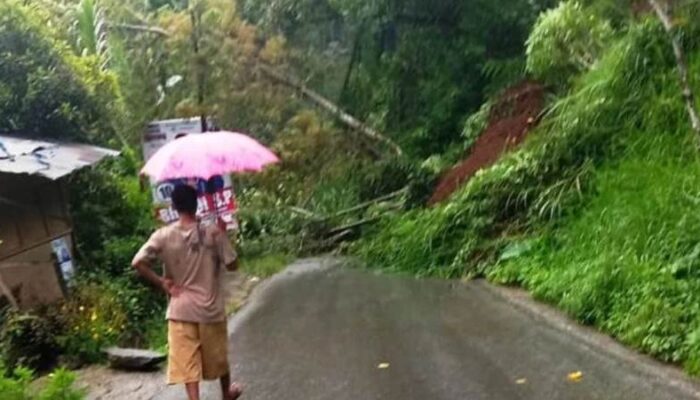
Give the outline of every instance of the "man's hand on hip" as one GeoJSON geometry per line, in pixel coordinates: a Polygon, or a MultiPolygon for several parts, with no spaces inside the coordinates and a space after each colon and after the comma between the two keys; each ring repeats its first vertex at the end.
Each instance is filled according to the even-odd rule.
{"type": "Polygon", "coordinates": [[[163,278],[162,280],[162,284],[161,285],[164,291],[171,297],[177,297],[180,295],[182,291],[182,287],[175,284],[172,280],[167,278],[163,278]]]}

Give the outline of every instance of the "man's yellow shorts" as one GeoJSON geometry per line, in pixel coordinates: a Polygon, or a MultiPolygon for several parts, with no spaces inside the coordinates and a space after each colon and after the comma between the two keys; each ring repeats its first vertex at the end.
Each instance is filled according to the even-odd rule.
{"type": "Polygon", "coordinates": [[[169,320],[168,325],[168,341],[169,347],[167,379],[169,384],[181,384],[217,379],[229,373],[227,344],[228,340],[226,322],[214,323],[196,323],[175,321],[169,320]]]}

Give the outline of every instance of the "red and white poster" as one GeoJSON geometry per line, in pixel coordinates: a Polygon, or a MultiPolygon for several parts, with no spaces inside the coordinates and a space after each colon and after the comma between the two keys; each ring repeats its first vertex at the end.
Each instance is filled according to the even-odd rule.
{"type": "MultiPolygon", "coordinates": [[[[237,206],[230,176],[215,176],[208,180],[187,178],[175,179],[162,182],[151,182],[151,186],[156,215],[161,222],[168,224],[176,221],[178,217],[177,212],[171,207],[170,196],[174,187],[178,184],[188,184],[196,188],[198,193],[198,204],[197,215],[203,223],[219,223],[225,225],[227,230],[236,230],[238,226],[236,216],[237,206]]],[[[144,160],[148,160],[153,154],[165,144],[182,136],[193,134],[204,134],[200,118],[155,121],[149,124],[143,137],[143,150],[144,160]]]]}

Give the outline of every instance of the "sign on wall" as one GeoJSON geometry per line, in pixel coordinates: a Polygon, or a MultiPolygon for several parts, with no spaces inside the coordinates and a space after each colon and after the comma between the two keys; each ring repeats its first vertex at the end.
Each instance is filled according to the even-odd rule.
{"type": "MultiPolygon", "coordinates": [[[[151,182],[152,195],[157,218],[163,223],[168,224],[176,221],[178,217],[177,212],[171,207],[170,196],[174,187],[178,184],[188,184],[197,188],[198,196],[198,205],[197,216],[205,223],[214,223],[218,220],[225,225],[227,230],[233,230],[237,229],[236,213],[237,209],[233,188],[230,176],[216,176],[207,181],[202,179],[192,179],[187,177],[161,182],[151,182]]],[[[154,153],[164,145],[184,135],[197,134],[203,134],[200,117],[199,118],[181,119],[155,121],[148,125],[143,137],[143,150],[144,160],[148,160],[154,153]]]]}
{"type": "Polygon", "coordinates": [[[65,282],[71,282],[74,275],[74,269],[72,257],[69,247],[68,243],[65,238],[61,237],[52,241],[51,246],[56,258],[59,265],[62,276],[65,282]]]}

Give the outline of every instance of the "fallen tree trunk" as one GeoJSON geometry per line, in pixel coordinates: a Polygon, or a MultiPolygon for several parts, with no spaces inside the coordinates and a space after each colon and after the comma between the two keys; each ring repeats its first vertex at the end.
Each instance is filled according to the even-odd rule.
{"type": "Polygon", "coordinates": [[[302,208],[294,206],[287,206],[286,208],[296,214],[301,215],[308,218],[316,220],[322,220],[326,218],[321,216],[320,216],[312,212],[302,208]]]}
{"type": "Polygon", "coordinates": [[[157,34],[163,36],[170,36],[169,32],[159,27],[155,26],[144,25],[140,25],[121,23],[111,23],[107,22],[106,25],[108,29],[122,30],[139,32],[143,32],[157,34]]]}
{"type": "Polygon", "coordinates": [[[354,229],[370,223],[376,222],[382,219],[384,215],[379,215],[364,219],[342,226],[333,229],[328,231],[327,235],[332,236],[345,231],[350,231],[354,229]]]}
{"type": "Polygon", "coordinates": [[[350,214],[354,212],[362,210],[378,203],[382,202],[398,197],[402,195],[408,191],[408,187],[406,187],[397,191],[377,198],[357,205],[328,216],[323,219],[327,220],[350,214]]]}
{"type": "Polygon", "coordinates": [[[682,92],[687,112],[690,118],[692,128],[699,137],[700,135],[700,119],[695,104],[695,97],[690,84],[689,73],[685,55],[680,42],[675,32],[675,28],[670,14],[667,8],[668,4],[663,4],[658,0],[648,0],[648,2],[655,12],[658,18],[661,22],[668,36],[671,43],[676,61],[682,92]]]}
{"type": "Polygon", "coordinates": [[[259,68],[266,76],[278,82],[286,85],[300,92],[310,100],[331,114],[344,124],[354,130],[373,140],[384,144],[391,148],[393,152],[400,156],[403,153],[400,147],[392,140],[343,110],[337,105],[320,94],[306,87],[304,83],[296,79],[283,74],[266,65],[260,65],[259,68]]]}

